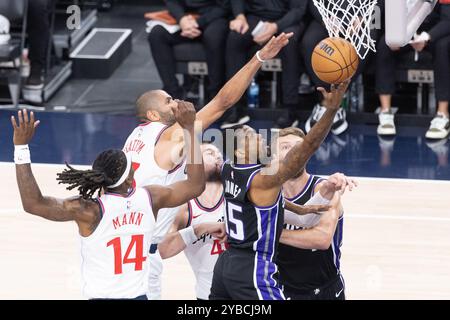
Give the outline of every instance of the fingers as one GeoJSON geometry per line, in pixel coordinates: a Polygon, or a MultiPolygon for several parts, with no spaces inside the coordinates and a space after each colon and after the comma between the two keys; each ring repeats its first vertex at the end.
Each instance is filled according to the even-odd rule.
{"type": "Polygon", "coordinates": [[[28,124],[29,122],[28,113],[26,109],[23,109],[23,116],[25,124],[28,124]]]}
{"type": "Polygon", "coordinates": [[[321,87],[319,87],[318,86],[317,91],[321,92],[324,97],[326,97],[326,96],[328,93],[325,88],[321,87]]]}
{"type": "Polygon", "coordinates": [[[37,128],[40,123],[40,120],[36,120],[38,121],[34,122],[34,128],[37,128]]]}
{"type": "Polygon", "coordinates": [[[19,127],[23,126],[24,121],[23,119],[22,112],[23,111],[19,110],[18,113],[19,127]]]}
{"type": "Polygon", "coordinates": [[[248,24],[244,24],[244,25],[241,29],[241,34],[245,34],[248,30],[249,29],[249,25],[248,24]]]}
{"type": "Polygon", "coordinates": [[[16,121],[14,116],[11,116],[11,122],[14,130],[17,130],[18,128],[16,121]]]}

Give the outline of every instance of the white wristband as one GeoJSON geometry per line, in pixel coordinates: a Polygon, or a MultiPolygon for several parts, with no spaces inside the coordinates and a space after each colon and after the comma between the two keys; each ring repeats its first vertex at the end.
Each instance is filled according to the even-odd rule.
{"type": "Polygon", "coordinates": [[[263,63],[267,60],[263,60],[260,56],[260,51],[259,49],[256,53],[256,57],[259,62],[263,63]]]}
{"type": "Polygon", "coordinates": [[[28,145],[15,145],[14,156],[14,160],[15,164],[27,164],[31,163],[31,159],[30,152],[28,145]]]}
{"type": "Polygon", "coordinates": [[[190,227],[188,227],[179,231],[180,234],[183,239],[183,240],[186,245],[187,246],[191,244],[197,240],[198,239],[196,235],[195,234],[194,229],[191,225],[190,227]]]}

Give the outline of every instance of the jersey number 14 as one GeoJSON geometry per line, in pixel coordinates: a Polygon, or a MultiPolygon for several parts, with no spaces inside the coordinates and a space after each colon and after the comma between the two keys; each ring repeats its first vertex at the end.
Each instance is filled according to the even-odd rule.
{"type": "Polygon", "coordinates": [[[131,241],[127,249],[124,257],[122,262],[122,252],[121,241],[120,237],[116,237],[107,243],[107,247],[113,245],[114,254],[115,270],[115,274],[122,274],[123,270],[123,264],[134,263],[135,265],[135,271],[141,271],[143,268],[143,264],[147,258],[145,256],[144,258],[143,241],[144,235],[134,235],[131,237],[131,241]],[[129,258],[131,252],[135,247],[135,258],[129,258]]]}

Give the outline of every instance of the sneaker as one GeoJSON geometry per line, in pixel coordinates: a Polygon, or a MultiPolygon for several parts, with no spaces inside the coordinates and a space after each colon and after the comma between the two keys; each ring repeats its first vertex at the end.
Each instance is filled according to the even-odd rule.
{"type": "Polygon", "coordinates": [[[447,137],[449,135],[450,131],[450,122],[448,117],[441,113],[438,113],[433,120],[432,120],[429,128],[425,135],[427,139],[443,139],[447,137]]]}
{"type": "Polygon", "coordinates": [[[320,119],[326,111],[326,108],[318,104],[316,104],[310,116],[307,120],[305,124],[305,130],[307,134],[311,129],[320,119]]]}
{"type": "Polygon", "coordinates": [[[392,113],[388,112],[380,112],[379,117],[379,125],[377,129],[377,134],[381,136],[397,135],[396,134],[396,128],[394,122],[394,116],[392,113]]]}
{"type": "Polygon", "coordinates": [[[44,87],[44,78],[42,73],[42,69],[38,67],[32,67],[31,70],[30,74],[25,83],[24,88],[30,90],[42,90],[44,87]]]}
{"type": "MultiPolygon", "coordinates": [[[[340,108],[336,114],[334,118],[332,127],[331,132],[336,135],[339,135],[346,131],[348,127],[348,123],[346,120],[346,113],[344,109],[340,108]]],[[[305,124],[305,130],[307,134],[311,129],[320,119],[326,111],[326,108],[318,104],[314,108],[311,115],[307,120],[305,124]]]]}
{"type": "Polygon", "coordinates": [[[339,135],[346,131],[348,127],[348,123],[346,120],[346,111],[342,108],[340,108],[336,114],[334,118],[332,126],[331,131],[334,135],[339,135]]]}
{"type": "Polygon", "coordinates": [[[243,125],[249,122],[250,121],[250,117],[248,115],[244,114],[238,114],[238,113],[235,108],[220,126],[220,129],[226,129],[231,128],[238,125],[243,125]]]}

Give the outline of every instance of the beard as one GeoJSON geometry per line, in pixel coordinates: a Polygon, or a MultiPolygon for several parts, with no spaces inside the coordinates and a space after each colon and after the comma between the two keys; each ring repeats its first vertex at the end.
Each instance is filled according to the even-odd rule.
{"type": "Polygon", "coordinates": [[[161,119],[161,121],[164,125],[171,126],[176,123],[176,121],[175,116],[171,113],[168,112],[160,115],[161,119]]]}

